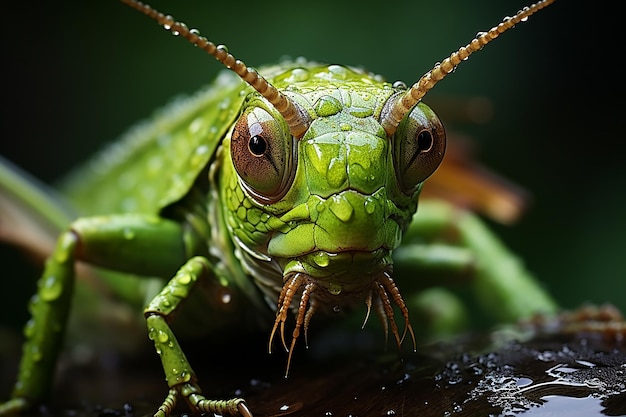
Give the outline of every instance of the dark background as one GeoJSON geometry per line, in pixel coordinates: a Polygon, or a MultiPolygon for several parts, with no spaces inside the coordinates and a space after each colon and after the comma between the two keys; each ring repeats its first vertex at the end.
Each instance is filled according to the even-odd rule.
{"type": "MultiPolygon", "coordinates": [[[[424,100],[439,103],[453,96],[487,96],[495,107],[492,121],[482,125],[448,124],[448,128],[466,132],[476,138],[480,159],[493,169],[529,189],[534,203],[520,222],[512,227],[493,225],[509,246],[520,255],[563,305],[571,309],[585,302],[611,302],[626,310],[626,204],[623,130],[620,121],[624,116],[624,87],[620,57],[623,53],[623,35],[612,35],[612,28],[625,13],[620,2],[561,0],[534,16],[465,62],[424,100]]],[[[3,130],[0,153],[48,183],[56,179],[177,94],[191,93],[212,79],[221,66],[196,49],[158,28],[154,22],[114,0],[87,2],[26,2],[5,6],[3,22],[3,130]]],[[[155,1],[151,4],[196,28],[215,42],[227,44],[230,51],[253,67],[278,61],[282,56],[301,56],[320,61],[364,66],[392,81],[400,79],[409,84],[458,47],[525,5],[524,0],[460,1],[361,1],[358,6],[336,1],[296,2],[210,2],[198,1],[155,1]]],[[[2,276],[3,294],[16,290],[20,277],[2,276]]]]}

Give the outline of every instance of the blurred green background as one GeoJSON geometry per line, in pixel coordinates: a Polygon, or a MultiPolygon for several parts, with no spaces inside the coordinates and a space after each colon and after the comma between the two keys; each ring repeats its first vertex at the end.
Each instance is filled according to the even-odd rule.
{"type": "MultiPolygon", "coordinates": [[[[520,222],[512,227],[493,226],[513,250],[518,252],[564,307],[573,308],[585,302],[612,302],[626,312],[626,158],[622,125],[624,86],[619,60],[624,36],[611,37],[609,28],[625,13],[620,2],[560,0],[469,59],[430,93],[425,102],[443,103],[452,96],[486,96],[493,102],[494,114],[489,124],[476,125],[447,123],[448,128],[473,135],[482,162],[531,191],[534,203],[520,222]]],[[[55,180],[129,127],[178,94],[191,93],[214,78],[221,65],[181,40],[167,34],[152,21],[114,0],[83,2],[28,2],[6,5],[2,40],[4,105],[0,153],[48,183],[55,180]]],[[[391,80],[415,81],[436,62],[469,41],[479,31],[486,30],[525,5],[524,0],[459,1],[363,1],[356,3],[323,0],[312,2],[249,2],[165,1],[151,1],[153,6],[175,16],[217,43],[228,44],[230,51],[253,67],[275,62],[284,56],[304,56],[313,60],[362,66],[391,80]]],[[[2,276],[3,294],[17,290],[17,285],[35,286],[20,276],[2,276]]],[[[29,295],[19,295],[15,303],[25,302],[29,295]]]]}

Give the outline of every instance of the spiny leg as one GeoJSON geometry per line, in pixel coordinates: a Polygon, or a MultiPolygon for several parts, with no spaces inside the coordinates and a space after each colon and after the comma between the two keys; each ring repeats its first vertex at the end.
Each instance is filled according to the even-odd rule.
{"type": "Polygon", "coordinates": [[[310,324],[312,318],[318,308],[319,303],[317,298],[312,298],[309,302],[309,306],[305,315],[303,325],[304,329],[305,345],[308,349],[309,344],[308,341],[308,331],[310,324]]]}
{"type": "Polygon", "coordinates": [[[293,298],[305,279],[303,274],[296,273],[289,277],[279,296],[278,304],[278,308],[274,325],[271,332],[269,340],[268,349],[270,354],[272,351],[272,342],[279,325],[281,326],[280,331],[282,343],[285,350],[288,351],[288,350],[284,335],[284,327],[293,298]]]}
{"type": "Polygon", "coordinates": [[[149,274],[161,270],[175,269],[174,265],[180,265],[185,258],[182,229],[178,223],[152,216],[130,215],[79,218],[59,238],[53,254],[47,259],[43,273],[38,282],[38,290],[30,304],[31,318],[24,329],[25,341],[17,380],[12,395],[12,400],[0,406],[0,415],[18,412],[43,401],[50,390],[57,359],[62,344],[70,308],[75,278],[74,263],[79,260],[121,271],[149,274]]]}
{"type": "Polygon", "coordinates": [[[385,344],[387,344],[389,331],[390,329],[396,341],[399,350],[408,331],[410,335],[413,343],[413,350],[416,351],[416,341],[413,329],[410,322],[408,308],[400,292],[391,276],[389,271],[384,271],[377,279],[372,282],[370,291],[366,295],[365,302],[367,309],[366,317],[363,326],[365,326],[372,307],[373,306],[382,323],[385,336],[385,344]],[[403,331],[401,336],[394,315],[392,299],[400,310],[405,322],[403,331]]]}
{"type": "Polygon", "coordinates": [[[200,279],[206,279],[214,277],[212,267],[206,258],[200,257],[194,257],[184,265],[144,310],[149,333],[149,338],[154,342],[155,348],[161,359],[162,364],[170,390],[167,396],[155,414],[155,417],[167,417],[172,411],[179,397],[182,395],[193,411],[208,413],[239,415],[246,417],[252,416],[243,399],[237,398],[226,400],[211,400],[202,395],[201,390],[197,383],[197,378],[169,325],[169,321],[200,279]]]}
{"type": "Polygon", "coordinates": [[[386,291],[392,298],[400,310],[404,320],[405,325],[403,330],[403,334],[400,338],[400,344],[402,343],[408,330],[411,337],[414,351],[416,350],[416,341],[414,332],[410,322],[408,309],[404,300],[398,288],[388,272],[384,272],[381,278],[378,280],[382,285],[386,291]]]}
{"type": "MultiPolygon", "coordinates": [[[[378,296],[378,300],[380,301],[379,307],[382,312],[382,315],[380,315],[381,319],[385,321],[391,329],[391,331],[396,340],[398,348],[402,347],[401,346],[401,342],[399,332],[394,316],[393,308],[386,292],[382,284],[377,281],[376,280],[373,284],[378,296]]],[[[387,334],[388,334],[386,329],[386,342],[387,340],[387,334]]],[[[387,324],[384,325],[387,327],[387,324]]]]}
{"type": "Polygon", "coordinates": [[[310,321],[311,317],[315,310],[310,310],[309,301],[311,295],[314,291],[316,285],[312,282],[308,282],[305,286],[301,298],[295,325],[292,335],[292,339],[288,355],[288,359],[285,374],[285,378],[287,378],[289,371],[295,344],[300,334],[300,332],[306,317],[307,326],[305,329],[305,333],[307,332],[308,322],[310,321]]]}

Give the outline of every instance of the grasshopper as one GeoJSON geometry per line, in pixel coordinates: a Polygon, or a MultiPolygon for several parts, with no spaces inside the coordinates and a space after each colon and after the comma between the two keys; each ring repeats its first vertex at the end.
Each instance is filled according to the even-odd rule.
{"type": "Polygon", "coordinates": [[[44,194],[4,166],[1,173],[3,194],[10,196],[4,214],[11,213],[10,205],[21,207],[37,200],[62,231],[46,264],[30,307],[32,318],[26,326],[22,360],[12,399],[0,406],[0,415],[23,411],[43,401],[49,393],[70,310],[78,261],[107,269],[99,277],[131,304],[143,304],[148,333],[162,362],[169,390],[154,416],[169,416],[180,399],[194,412],[252,416],[243,398],[220,400],[203,395],[196,374],[179,344],[179,335],[224,334],[227,328],[245,320],[268,326],[270,352],[277,337],[288,353],[286,369],[290,369],[297,340],[306,335],[314,317],[366,305],[366,320],[373,311],[400,348],[407,337],[415,351],[417,343],[406,294],[420,287],[420,273],[434,266],[452,271],[473,267],[473,284],[485,295],[482,304],[499,312],[503,320],[515,320],[534,313],[555,313],[557,306],[516,259],[475,216],[442,202],[422,203],[418,212],[418,198],[425,180],[433,174],[445,155],[446,137],[442,122],[421,98],[468,57],[526,18],[554,1],[544,0],[523,9],[443,59],[411,86],[383,81],[380,77],[356,68],[297,60],[254,70],[186,25],[138,1],[121,0],[214,57],[235,74],[223,73],[212,86],[184,102],[171,106],[152,121],[132,131],[70,182],[66,191],[84,215],[65,225],[65,212],[46,200],[44,194]],[[185,312],[202,316],[207,325],[184,329],[185,312]],[[444,247],[448,257],[438,263],[434,254],[444,247]],[[290,341],[285,333],[292,312],[294,323],[290,341]],[[228,308],[242,299],[248,308],[228,308]],[[143,280],[123,274],[141,275],[143,280]]]}

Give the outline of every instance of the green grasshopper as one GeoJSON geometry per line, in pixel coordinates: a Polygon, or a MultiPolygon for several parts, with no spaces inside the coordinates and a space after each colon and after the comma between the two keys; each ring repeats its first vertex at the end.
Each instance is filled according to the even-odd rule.
{"type": "Polygon", "coordinates": [[[11,400],[0,406],[0,416],[21,411],[43,401],[48,394],[70,311],[77,261],[104,268],[100,278],[133,306],[148,302],[143,310],[149,334],[161,359],[169,390],[155,416],[168,416],[182,397],[192,411],[247,416],[253,415],[243,399],[215,400],[202,394],[196,375],[179,344],[178,336],[225,332],[228,327],[247,320],[269,324],[269,350],[278,336],[288,353],[287,372],[298,339],[307,333],[313,317],[366,305],[366,320],[372,310],[399,347],[408,336],[415,351],[417,343],[405,294],[421,289],[420,274],[439,268],[452,272],[472,267],[473,283],[484,307],[508,322],[538,313],[555,313],[556,305],[515,258],[474,215],[442,202],[423,202],[417,215],[417,201],[425,180],[440,166],[447,143],[443,124],[421,98],[461,62],[506,31],[553,1],[544,0],[518,12],[445,58],[409,88],[399,82],[392,84],[360,69],[299,60],[254,70],[232,56],[225,47],[214,45],[195,30],[135,0],[121,0],[213,56],[233,72],[221,75],[211,87],[163,112],[150,123],[133,130],[116,147],[93,162],[65,190],[85,216],[66,224],[66,213],[44,197],[43,192],[2,165],[0,191],[9,198],[3,216],[13,207],[39,206],[55,226],[64,230],[47,262],[30,307],[32,317],[24,331],[26,337],[18,378],[11,400]],[[206,325],[183,326],[188,313],[204,318],[206,325]],[[290,312],[295,318],[290,342],[285,334],[290,312]],[[232,309],[244,301],[250,307],[232,309]],[[124,274],[145,276],[137,280],[124,274]]]}

